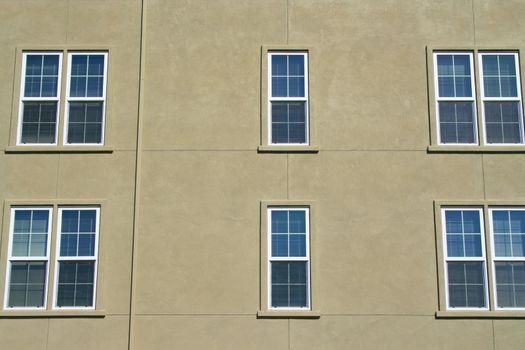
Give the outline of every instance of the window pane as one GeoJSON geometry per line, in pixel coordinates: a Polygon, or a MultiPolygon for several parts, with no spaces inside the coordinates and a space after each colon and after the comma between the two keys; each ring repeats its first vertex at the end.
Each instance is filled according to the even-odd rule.
{"type": "Polygon", "coordinates": [[[289,221],[290,219],[289,225],[290,229],[289,232],[292,233],[306,233],[306,215],[305,211],[301,210],[293,210],[289,211],[289,221]]]}
{"type": "Polygon", "coordinates": [[[88,233],[92,233],[96,232],[96,211],[94,210],[81,210],[80,212],[79,210],[80,216],[79,221],[80,225],[79,228],[79,232],[88,233]]]}
{"type": "Polygon", "coordinates": [[[453,75],[453,70],[452,55],[438,55],[437,58],[438,75],[440,76],[445,75],[453,75]]]}
{"type": "Polygon", "coordinates": [[[306,112],[305,108],[306,106],[304,102],[274,102],[272,105],[272,143],[306,143],[306,112]]]}
{"type": "Polygon", "coordinates": [[[442,97],[455,97],[454,84],[454,78],[452,77],[439,77],[438,80],[439,92],[439,96],[442,97]]]}
{"type": "Polygon", "coordinates": [[[74,306],[83,307],[93,306],[94,270],[94,262],[59,262],[59,278],[58,287],[57,306],[62,307],[76,307],[74,306]]]}
{"type": "Polygon", "coordinates": [[[500,83],[499,78],[495,77],[484,77],[484,88],[485,96],[490,97],[499,97],[501,96],[500,83]]]}
{"type": "Polygon", "coordinates": [[[30,210],[17,210],[15,211],[14,222],[14,233],[28,233],[32,231],[30,231],[31,219],[32,211],[30,210]]]}
{"type": "Polygon", "coordinates": [[[45,210],[33,210],[32,213],[32,227],[31,232],[34,233],[47,233],[48,229],[49,211],[45,210]]]}
{"type": "Polygon", "coordinates": [[[78,233],[78,223],[79,219],[78,214],[79,216],[79,211],[77,210],[62,210],[62,218],[61,229],[62,233],[70,233],[68,232],[78,233]]]}
{"type": "Polygon", "coordinates": [[[56,124],[57,102],[23,102],[23,117],[22,126],[21,143],[55,143],[56,124]]]}
{"type": "Polygon", "coordinates": [[[288,81],[286,77],[273,77],[272,80],[272,96],[275,97],[287,97],[288,95],[287,90],[288,92],[288,81]]]}
{"type": "Polygon", "coordinates": [[[72,58],[71,74],[72,76],[76,75],[80,75],[85,76],[87,73],[87,56],[85,55],[73,55],[72,58]]]}
{"type": "Polygon", "coordinates": [[[290,77],[289,80],[289,91],[288,96],[291,97],[303,97],[305,96],[304,85],[304,77],[290,77]]]}
{"type": "Polygon", "coordinates": [[[71,77],[70,90],[70,96],[73,97],[85,97],[86,95],[86,77],[81,77],[83,76],[77,77],[73,76],[71,77]]]}
{"type": "Polygon", "coordinates": [[[470,55],[459,54],[457,55],[437,55],[438,77],[438,91],[440,97],[472,97],[471,71],[470,62],[470,55]]]}
{"type": "Polygon", "coordinates": [[[39,257],[43,257],[47,256],[47,234],[32,234],[31,237],[31,242],[29,256],[36,257],[41,256],[39,257]]]}
{"type": "Polygon", "coordinates": [[[521,210],[512,210],[514,211],[510,211],[510,226],[511,232],[516,233],[525,233],[525,211],[521,210]]]}
{"type": "Polygon", "coordinates": [[[76,256],[77,254],[77,242],[78,238],[77,234],[62,234],[61,236],[60,249],[60,255],[63,256],[76,256]]]}
{"type": "Polygon", "coordinates": [[[275,257],[281,257],[288,256],[288,235],[284,234],[273,234],[271,240],[272,238],[272,256],[275,257]]]}
{"type": "Polygon", "coordinates": [[[516,77],[501,77],[500,81],[501,87],[501,97],[517,97],[517,88],[516,77]]]}
{"type": "Polygon", "coordinates": [[[28,256],[29,252],[29,239],[30,235],[28,234],[14,234],[13,236],[12,249],[12,256],[18,257],[23,256],[28,256]]]}
{"type": "Polygon", "coordinates": [[[470,76],[471,69],[470,66],[470,56],[468,55],[453,55],[454,61],[454,74],[457,76],[470,76]]]}
{"type": "Polygon", "coordinates": [[[448,262],[447,265],[448,280],[449,300],[449,307],[472,307],[476,308],[485,307],[485,283],[483,263],[481,262],[448,262]]]}
{"type": "Polygon", "coordinates": [[[276,75],[284,76],[288,75],[287,66],[287,55],[272,55],[272,76],[278,76],[276,75]]]}
{"type": "Polygon", "coordinates": [[[25,71],[26,76],[33,75],[41,75],[42,71],[42,64],[43,56],[41,55],[27,55],[26,58],[26,73],[25,71]]]}
{"type": "Polygon", "coordinates": [[[511,238],[510,234],[494,234],[495,252],[496,257],[501,257],[512,256],[511,245],[511,238]]]}
{"type": "Polygon", "coordinates": [[[462,224],[462,218],[461,211],[455,210],[447,210],[445,212],[446,232],[449,233],[463,233],[462,224]]]}
{"type": "Polygon", "coordinates": [[[484,102],[487,134],[487,143],[521,143],[521,130],[520,123],[521,115],[519,102],[484,102]]]}
{"type": "Polygon", "coordinates": [[[499,74],[498,61],[497,55],[483,55],[482,57],[483,73],[485,76],[490,75],[497,75],[499,74]]]}
{"type": "Polygon", "coordinates": [[[46,267],[46,262],[13,262],[11,265],[11,274],[9,286],[9,292],[8,307],[42,307],[44,304],[46,267]]]}
{"type": "Polygon", "coordinates": [[[93,76],[100,75],[104,75],[104,56],[102,55],[89,55],[89,60],[88,75],[93,76]]]}
{"type": "Polygon", "coordinates": [[[272,233],[288,233],[288,211],[274,210],[271,213],[272,233]]]}
{"type": "Polygon", "coordinates": [[[455,81],[456,93],[456,97],[472,97],[471,77],[457,77],[453,80],[455,81]]]}
{"type": "Polygon", "coordinates": [[[290,252],[290,256],[295,257],[305,257],[306,255],[306,235],[304,234],[293,234],[289,236],[290,252]]]}
{"type": "Polygon", "coordinates": [[[102,97],[103,95],[103,77],[90,77],[88,78],[87,89],[87,97],[102,97]]]}
{"type": "Polygon", "coordinates": [[[470,234],[468,235],[464,235],[465,247],[465,256],[470,257],[477,257],[482,256],[481,241],[481,235],[477,234],[473,235],[474,234],[470,234]]]}
{"type": "Polygon", "coordinates": [[[480,227],[480,221],[479,212],[477,211],[472,211],[464,210],[466,211],[462,211],[463,217],[464,233],[479,233],[481,232],[480,227]]]}
{"type": "Polygon", "coordinates": [[[26,66],[24,82],[25,84],[24,93],[24,97],[58,97],[58,83],[59,61],[59,55],[37,55],[31,54],[26,56],[26,66]]]}
{"type": "Polygon", "coordinates": [[[495,262],[496,273],[497,303],[499,307],[525,307],[525,262],[495,262]]]}
{"type": "Polygon", "coordinates": [[[290,55],[289,58],[289,75],[302,76],[304,76],[304,56],[300,55],[290,55]]]}
{"type": "Polygon", "coordinates": [[[307,290],[308,286],[307,275],[307,262],[272,262],[271,266],[272,282],[271,291],[272,307],[307,307],[307,290]]]}

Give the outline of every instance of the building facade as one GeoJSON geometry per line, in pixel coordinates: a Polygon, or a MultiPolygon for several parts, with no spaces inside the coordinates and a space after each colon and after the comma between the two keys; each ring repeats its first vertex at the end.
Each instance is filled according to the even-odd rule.
{"type": "Polygon", "coordinates": [[[521,1],[471,0],[449,1],[327,1],[273,0],[262,1],[72,0],[0,0],[0,20],[0,199],[3,205],[0,227],[0,336],[9,349],[473,349],[522,349],[525,345],[525,145],[522,90],[525,3],[521,1]]]}

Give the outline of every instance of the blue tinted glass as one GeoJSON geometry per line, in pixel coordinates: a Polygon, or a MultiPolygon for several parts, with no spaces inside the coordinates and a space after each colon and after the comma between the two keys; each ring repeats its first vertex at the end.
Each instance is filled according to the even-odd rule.
{"type": "Polygon", "coordinates": [[[468,55],[454,55],[454,64],[455,76],[462,76],[460,75],[470,76],[470,59],[468,55]]]}
{"type": "Polygon", "coordinates": [[[470,78],[462,77],[456,77],[455,79],[456,91],[456,97],[472,97],[471,80],[470,78]]]}
{"type": "Polygon", "coordinates": [[[73,77],[71,78],[70,91],[70,96],[73,97],[86,97],[86,78],[84,77],[73,77]]]}
{"type": "Polygon", "coordinates": [[[84,307],[89,307],[93,305],[93,288],[94,288],[92,283],[88,284],[82,284],[77,286],[75,296],[75,305],[73,306],[84,307]]]}
{"type": "Polygon", "coordinates": [[[292,234],[289,236],[290,252],[290,256],[293,257],[306,257],[306,235],[302,234],[292,234]]]}
{"type": "Polygon", "coordinates": [[[509,234],[495,234],[494,237],[495,251],[495,255],[498,257],[505,257],[512,256],[511,245],[511,239],[509,234]]]}
{"type": "Polygon", "coordinates": [[[272,285],[271,294],[271,306],[274,307],[285,307],[289,306],[289,286],[287,285],[272,285]]]}
{"type": "Polygon", "coordinates": [[[510,233],[509,220],[509,212],[507,211],[496,210],[492,211],[493,227],[494,233],[510,233]]]}
{"type": "Polygon", "coordinates": [[[62,234],[61,236],[60,251],[60,255],[63,256],[77,256],[77,243],[78,235],[76,234],[62,234]]]}
{"type": "Polygon", "coordinates": [[[32,234],[31,237],[31,242],[29,256],[46,256],[47,246],[47,234],[32,234]]]}
{"type": "Polygon", "coordinates": [[[81,210],[80,212],[79,210],[80,216],[80,225],[79,232],[85,232],[83,233],[89,232],[93,233],[96,232],[96,211],[94,210],[81,210]]]}
{"type": "Polygon", "coordinates": [[[290,307],[306,307],[307,305],[307,294],[306,290],[307,286],[305,285],[291,285],[290,288],[290,307]]]}
{"type": "Polygon", "coordinates": [[[46,233],[48,228],[48,223],[49,213],[48,211],[40,210],[34,210],[33,213],[32,232],[35,233],[46,233]]]}
{"type": "Polygon", "coordinates": [[[288,233],[288,211],[274,210],[271,213],[272,233],[288,233]]]}
{"type": "Polygon", "coordinates": [[[307,282],[307,263],[305,262],[290,262],[289,265],[289,283],[298,284],[296,283],[306,284],[307,282]]]}
{"type": "Polygon", "coordinates": [[[95,244],[95,234],[80,234],[78,237],[78,256],[94,256],[95,244]]]}
{"type": "Polygon", "coordinates": [[[289,267],[287,262],[272,262],[271,265],[271,280],[272,284],[284,284],[288,283],[289,273],[289,267]]]}
{"type": "Polygon", "coordinates": [[[272,122],[288,122],[288,106],[289,104],[285,102],[273,102],[272,105],[272,122]]]}
{"type": "Polygon", "coordinates": [[[42,78],[42,83],[41,87],[42,91],[41,93],[41,97],[56,97],[57,95],[57,86],[58,78],[56,77],[46,77],[42,78]]]}
{"type": "Polygon", "coordinates": [[[480,227],[480,221],[479,212],[477,211],[463,211],[463,221],[464,233],[479,233],[481,232],[480,227]]]}
{"type": "Polygon", "coordinates": [[[42,73],[42,60],[43,56],[41,55],[27,55],[26,58],[26,75],[41,75],[42,73]]]}
{"type": "Polygon", "coordinates": [[[77,233],[79,230],[78,226],[78,222],[79,216],[78,218],[79,211],[77,210],[63,210],[62,213],[62,228],[61,228],[63,233],[72,232],[77,233]]]}
{"type": "Polygon", "coordinates": [[[15,212],[14,233],[29,233],[30,231],[31,211],[29,210],[16,210],[15,212]]]}
{"type": "Polygon", "coordinates": [[[289,56],[283,55],[272,55],[272,76],[278,76],[276,75],[284,76],[288,75],[287,68],[287,57],[289,56]]]}
{"type": "Polygon", "coordinates": [[[87,55],[73,55],[72,58],[71,75],[86,75],[87,73],[87,55]]]}
{"type": "Polygon", "coordinates": [[[501,97],[500,82],[499,78],[497,77],[486,77],[485,75],[484,80],[484,88],[485,96],[490,97],[501,97]]]}
{"type": "Polygon", "coordinates": [[[77,268],[77,263],[73,262],[59,262],[59,281],[57,281],[61,284],[73,284],[76,282],[77,268]]]}
{"type": "Polygon", "coordinates": [[[514,234],[512,240],[512,253],[514,257],[524,257],[525,255],[525,235],[519,234],[518,235],[514,234]]]}
{"type": "Polygon", "coordinates": [[[273,77],[272,80],[272,96],[275,97],[286,97],[288,96],[287,89],[287,78],[283,77],[273,77]]]}
{"type": "Polygon", "coordinates": [[[497,55],[483,55],[482,58],[483,73],[485,76],[489,75],[493,75],[497,76],[499,74],[498,65],[498,60],[497,55]]]}
{"type": "Polygon", "coordinates": [[[43,75],[47,75],[56,76],[58,75],[59,67],[59,56],[57,55],[44,55],[43,75]]]}
{"type": "Polygon", "coordinates": [[[103,75],[104,73],[104,56],[102,55],[90,55],[89,58],[88,75],[103,75]]]}
{"type": "Polygon", "coordinates": [[[40,97],[41,83],[41,78],[39,77],[26,77],[25,81],[24,96],[27,97],[40,97]]]}
{"type": "Polygon", "coordinates": [[[475,234],[468,234],[464,236],[465,252],[465,256],[470,257],[481,257],[482,255],[481,244],[481,235],[475,234]]]}
{"type": "Polygon", "coordinates": [[[516,75],[515,64],[515,57],[512,55],[500,55],[499,58],[499,64],[500,74],[503,75],[510,75],[514,76],[516,75]]]}
{"type": "Polygon", "coordinates": [[[88,77],[87,92],[87,97],[102,97],[103,95],[103,78],[101,77],[90,77],[89,79],[88,77]]]}
{"type": "Polygon", "coordinates": [[[510,224],[511,232],[514,233],[525,233],[525,211],[510,211],[510,224]]]}
{"type": "Polygon", "coordinates": [[[290,222],[289,225],[290,229],[289,233],[306,233],[306,216],[305,211],[300,210],[292,210],[290,211],[289,212],[289,218],[290,222]]]}
{"type": "Polygon", "coordinates": [[[30,235],[28,234],[14,234],[12,240],[12,253],[11,251],[12,256],[28,256],[29,254],[29,239],[30,235]]]}
{"type": "Polygon", "coordinates": [[[500,79],[501,91],[501,97],[517,97],[517,88],[516,77],[501,77],[500,79]]]}
{"type": "Polygon", "coordinates": [[[289,143],[305,143],[306,141],[306,130],[305,123],[293,123],[295,124],[290,124],[289,131],[289,143]]]}
{"type": "Polygon", "coordinates": [[[439,95],[441,97],[455,97],[454,86],[454,78],[452,77],[439,77],[438,79],[439,95]]]}
{"type": "Polygon", "coordinates": [[[289,111],[289,121],[292,122],[299,122],[304,123],[306,118],[305,107],[305,103],[303,102],[290,102],[288,103],[289,111]]]}
{"type": "Polygon", "coordinates": [[[453,210],[447,210],[445,213],[446,228],[446,232],[449,233],[461,233],[463,232],[462,228],[461,211],[453,210]]]}
{"type": "Polygon", "coordinates": [[[463,237],[462,235],[454,234],[448,234],[446,238],[447,240],[447,251],[448,257],[461,257],[465,256],[463,243],[463,237]]]}
{"type": "Polygon", "coordinates": [[[76,263],[77,265],[77,271],[76,282],[79,283],[93,283],[94,279],[94,262],[79,262],[81,263],[76,263]]]}
{"type": "Polygon", "coordinates": [[[289,80],[289,91],[288,96],[291,97],[303,97],[305,96],[304,85],[304,77],[290,77],[289,80]]]}
{"type": "Polygon", "coordinates": [[[283,257],[288,256],[288,235],[286,234],[276,234],[272,235],[272,256],[275,257],[283,257]]]}
{"type": "Polygon", "coordinates": [[[449,75],[453,75],[453,70],[452,55],[437,55],[437,60],[438,76],[449,75]]]}
{"type": "Polygon", "coordinates": [[[289,75],[295,75],[304,76],[304,56],[300,55],[290,55],[289,57],[288,55],[289,63],[289,75]]]}
{"type": "Polygon", "coordinates": [[[276,123],[272,123],[272,143],[290,143],[289,132],[289,124],[276,123]]]}

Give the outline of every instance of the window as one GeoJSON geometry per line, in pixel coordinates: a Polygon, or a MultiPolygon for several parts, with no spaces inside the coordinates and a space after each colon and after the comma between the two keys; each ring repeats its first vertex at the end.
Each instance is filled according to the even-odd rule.
{"type": "Polygon", "coordinates": [[[480,145],[478,134],[478,127],[481,122],[482,128],[481,145],[524,145],[522,103],[521,96],[518,53],[513,52],[474,51],[456,52],[437,51],[433,53],[434,67],[434,88],[436,103],[436,113],[437,125],[436,132],[438,145],[480,145]],[[479,84],[479,102],[476,97],[476,80],[479,84]],[[479,80],[475,75],[475,65],[479,66],[479,80]],[[481,118],[478,117],[477,111],[481,111],[481,118]]]}
{"type": "Polygon", "coordinates": [[[310,281],[309,212],[309,208],[272,207],[268,209],[268,250],[268,293],[269,309],[310,309],[310,281]]]}
{"type": "Polygon", "coordinates": [[[50,249],[53,215],[55,207],[12,207],[11,212],[11,221],[9,234],[8,261],[4,309],[48,309],[48,293],[53,296],[52,308],[77,309],[95,309],[95,301],[98,247],[99,225],[99,207],[74,208],[70,207],[58,207],[57,241],[57,250],[53,253],[55,260],[51,256],[50,249]],[[49,281],[49,271],[54,271],[53,277],[54,287],[49,281]]]}
{"type": "Polygon", "coordinates": [[[308,91],[308,57],[306,52],[276,52],[272,51],[268,53],[268,62],[269,66],[268,73],[268,122],[269,138],[268,143],[272,145],[305,145],[309,144],[308,91]]]}
{"type": "Polygon", "coordinates": [[[450,310],[525,310],[525,208],[521,207],[506,208],[502,207],[482,206],[484,207],[441,207],[441,218],[443,233],[444,269],[446,308],[450,310]],[[484,216],[489,218],[486,231],[484,216]],[[489,239],[485,239],[485,231],[489,232],[489,239]]]}
{"type": "Polygon", "coordinates": [[[106,92],[107,60],[107,53],[99,52],[82,53],[78,52],[69,52],[67,58],[67,73],[65,98],[60,86],[62,86],[63,52],[24,52],[22,59],[22,72],[17,145],[57,145],[59,137],[59,125],[63,125],[63,145],[101,145],[104,141],[104,120],[106,92]],[[62,109],[59,103],[66,101],[64,121],[62,124],[60,116],[62,109]]]}

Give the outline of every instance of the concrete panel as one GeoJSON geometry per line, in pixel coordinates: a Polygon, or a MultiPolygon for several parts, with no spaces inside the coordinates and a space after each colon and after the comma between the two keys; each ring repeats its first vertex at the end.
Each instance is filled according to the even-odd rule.
{"type": "Polygon", "coordinates": [[[141,224],[139,241],[136,304],[138,313],[172,314],[185,313],[255,313],[259,306],[259,201],[273,198],[286,199],[286,155],[258,155],[254,152],[147,152],[143,158],[141,217],[141,224]]]}
{"type": "Polygon", "coordinates": [[[520,0],[510,0],[502,2],[495,0],[473,0],[473,8],[475,16],[476,34],[476,41],[479,47],[488,46],[488,48],[506,48],[511,47],[520,48],[523,44],[521,33],[525,33],[525,24],[523,20],[525,13],[525,3],[520,0]]]}
{"type": "Polygon", "coordinates": [[[139,316],[136,320],[136,330],[135,339],[136,349],[160,350],[169,348],[180,349],[207,349],[211,350],[218,349],[268,349],[283,350],[288,349],[288,320],[258,320],[253,316],[203,316],[195,317],[191,316],[171,317],[139,316]]]}
{"type": "Polygon", "coordinates": [[[525,183],[523,180],[525,172],[525,160],[522,154],[507,155],[501,154],[496,155],[483,155],[484,165],[484,170],[486,194],[488,200],[525,200],[525,183]]]}
{"type": "Polygon", "coordinates": [[[43,350],[47,349],[47,339],[49,320],[45,319],[0,319],[0,332],[2,340],[2,348],[8,349],[31,350],[43,350]]]}
{"type": "Polygon", "coordinates": [[[523,349],[525,342],[525,334],[523,331],[523,320],[494,320],[494,328],[495,350],[518,350],[523,349]]]}
{"type": "Polygon", "coordinates": [[[390,349],[418,350],[423,349],[443,349],[452,350],[475,349],[493,350],[491,320],[436,320],[432,317],[404,316],[359,316],[347,317],[329,316],[316,320],[291,320],[290,325],[290,350],[325,349],[337,350],[353,348],[363,350],[390,349]]]}

